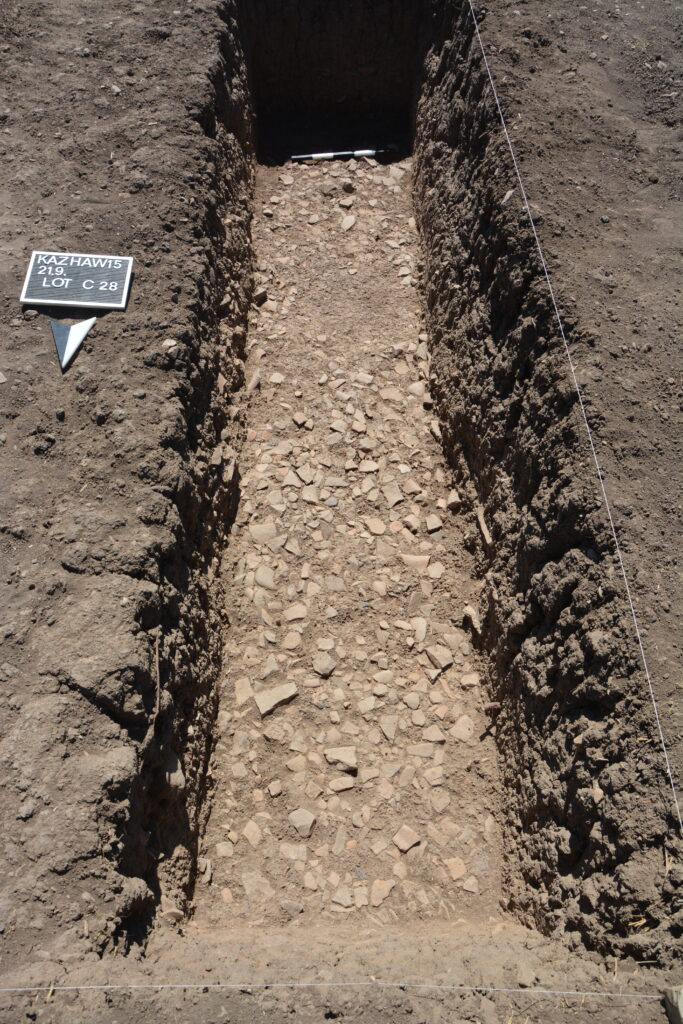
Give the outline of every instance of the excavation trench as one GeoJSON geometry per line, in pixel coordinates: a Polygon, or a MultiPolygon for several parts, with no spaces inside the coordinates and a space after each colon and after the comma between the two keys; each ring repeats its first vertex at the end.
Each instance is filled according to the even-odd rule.
{"type": "Polygon", "coordinates": [[[463,912],[486,918],[503,907],[547,934],[563,930],[593,948],[661,957],[671,943],[671,897],[660,856],[670,822],[658,786],[657,751],[637,741],[651,731],[611,551],[544,282],[517,195],[465,4],[350,1],[342,5],[245,0],[236,11],[228,4],[224,49],[211,96],[197,116],[223,162],[219,217],[210,232],[222,296],[216,323],[235,373],[233,393],[216,374],[212,383],[225,408],[224,460],[230,501],[241,500],[228,538],[220,527],[210,537],[222,565],[204,591],[211,617],[228,619],[220,641],[211,632],[203,682],[205,701],[175,709],[173,731],[193,801],[184,823],[159,844],[188,851],[162,868],[155,883],[168,899],[192,896],[200,920],[281,921],[300,916],[378,913],[405,920],[463,912]],[[251,163],[251,107],[230,102],[237,82],[247,81],[260,164],[254,193],[252,313],[245,322],[240,269],[224,259],[233,231],[243,229],[251,163]],[[390,144],[396,158],[291,166],[285,158],[296,152],[390,144]],[[645,934],[628,927],[635,918],[648,921],[645,934]]]}

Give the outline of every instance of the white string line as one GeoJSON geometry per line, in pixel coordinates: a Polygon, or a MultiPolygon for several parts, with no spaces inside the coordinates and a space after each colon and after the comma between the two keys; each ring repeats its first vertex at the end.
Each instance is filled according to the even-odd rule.
{"type": "Polygon", "coordinates": [[[318,989],[358,987],[446,991],[451,992],[482,992],[537,996],[541,995],[571,997],[660,1001],[662,997],[658,995],[602,991],[559,990],[540,988],[513,988],[485,986],[448,985],[421,983],[370,981],[350,981],[346,982],[316,982],[304,983],[290,982],[226,983],[165,983],[117,984],[58,986],[0,987],[0,993],[46,993],[92,991],[189,990],[213,990],[286,989],[318,989]]]}
{"type": "Polygon", "coordinates": [[[651,699],[679,825],[679,830],[683,835],[683,822],[673,775],[659,713],[634,604],[609,501],[581,390],[576,373],[547,265],[534,222],[522,177],[480,33],[479,26],[472,0],[468,0],[477,37],[500,119],[521,191],[523,201],[538,251],[571,372],[597,473],[624,585],[651,699]]]}

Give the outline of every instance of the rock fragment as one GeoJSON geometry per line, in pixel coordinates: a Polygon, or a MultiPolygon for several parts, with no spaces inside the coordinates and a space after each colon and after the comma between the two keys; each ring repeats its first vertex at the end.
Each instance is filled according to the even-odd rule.
{"type": "Polygon", "coordinates": [[[290,606],[283,611],[282,616],[283,620],[289,622],[302,620],[306,618],[308,613],[307,606],[301,601],[290,606]]]}
{"type": "Polygon", "coordinates": [[[375,908],[379,907],[390,894],[396,884],[395,879],[384,880],[380,879],[376,879],[371,883],[370,896],[370,905],[375,908]]]}
{"type": "Polygon", "coordinates": [[[404,824],[393,837],[392,842],[403,854],[421,842],[420,838],[416,832],[411,828],[404,824]]]}
{"type": "Polygon", "coordinates": [[[466,863],[458,856],[448,859],[444,862],[453,881],[457,881],[464,876],[467,870],[466,863]]]}
{"type": "Polygon", "coordinates": [[[324,755],[329,764],[338,764],[345,770],[356,773],[357,769],[357,754],[355,746],[338,746],[340,747],[325,748],[324,755]]]}
{"type": "Polygon", "coordinates": [[[434,533],[441,530],[443,527],[443,523],[437,514],[429,514],[426,519],[426,529],[429,534],[434,533]]]}
{"type": "Polygon", "coordinates": [[[433,665],[440,671],[444,671],[452,665],[454,660],[451,651],[446,647],[442,645],[434,645],[426,648],[426,653],[433,665]]]}
{"type": "Polygon", "coordinates": [[[242,831],[242,835],[245,837],[252,848],[258,846],[262,838],[262,833],[257,823],[252,818],[245,826],[242,831]]]}
{"type": "Polygon", "coordinates": [[[460,717],[449,731],[450,734],[454,739],[466,742],[471,739],[474,734],[474,723],[471,717],[465,714],[460,717]]]}
{"type": "Polygon", "coordinates": [[[278,707],[288,703],[298,696],[298,689],[295,683],[291,682],[287,682],[275,687],[254,694],[254,699],[262,718],[264,718],[278,707]]]}
{"type": "Polygon", "coordinates": [[[255,572],[255,581],[257,585],[269,590],[275,590],[275,585],[274,574],[272,569],[264,565],[260,565],[255,572]]]}
{"type": "Polygon", "coordinates": [[[288,819],[299,835],[303,838],[309,838],[316,821],[316,816],[311,812],[304,808],[297,808],[288,815],[288,819]]]}
{"type": "Polygon", "coordinates": [[[336,662],[328,653],[323,651],[318,653],[313,660],[313,669],[317,674],[323,678],[327,678],[332,675],[336,666],[336,662]]]}

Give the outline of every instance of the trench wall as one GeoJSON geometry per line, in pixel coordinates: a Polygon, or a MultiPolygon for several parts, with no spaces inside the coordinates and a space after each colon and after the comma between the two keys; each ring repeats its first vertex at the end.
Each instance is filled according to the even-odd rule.
{"type": "Polygon", "coordinates": [[[82,251],[131,253],[136,261],[128,311],[102,318],[69,372],[60,380],[50,348],[48,319],[30,310],[17,319],[17,281],[3,281],[3,321],[13,320],[4,368],[9,376],[2,439],[11,455],[0,504],[2,558],[14,570],[1,582],[7,615],[0,671],[3,877],[0,883],[0,943],[5,967],[30,956],[38,942],[43,957],[66,963],[144,938],[158,907],[177,920],[192,890],[198,839],[206,806],[225,612],[217,564],[229,534],[239,491],[238,449],[243,426],[239,403],[252,266],[250,229],[253,158],[251,109],[232,2],[199,4],[185,10],[161,0],[151,17],[125,3],[112,3],[105,26],[84,2],[65,25],[58,5],[46,5],[37,28],[4,48],[16,88],[29,94],[36,65],[58,69],[54,87],[73,98],[67,114],[58,104],[36,109],[29,119],[7,114],[21,168],[10,167],[7,201],[24,244],[82,251]],[[53,200],[49,226],[38,225],[22,197],[36,187],[53,200]],[[112,60],[111,31],[116,32],[116,55],[112,60]]]}
{"type": "MultiPolygon", "coordinates": [[[[127,878],[123,891],[144,892],[143,879],[151,897],[144,907],[135,899],[123,908],[117,930],[126,937],[141,938],[149,924],[157,901],[171,920],[185,910],[194,885],[197,851],[210,791],[210,760],[217,707],[217,680],[222,662],[222,637],[228,616],[220,584],[219,561],[228,539],[239,496],[239,450],[244,423],[239,403],[252,277],[250,230],[253,165],[252,113],[233,5],[223,4],[220,19],[208,24],[209,65],[190,93],[186,116],[195,139],[182,180],[190,193],[189,210],[166,209],[162,228],[167,234],[189,221],[191,242],[181,247],[180,280],[169,291],[182,294],[181,306],[156,352],[147,355],[144,362],[167,377],[173,398],[157,440],[137,472],[148,487],[148,499],[137,511],[142,520],[167,540],[148,569],[156,582],[155,606],[139,610],[147,618],[144,666],[133,683],[131,698],[142,705],[133,735],[136,764],[118,846],[117,870],[127,878]]],[[[156,161],[153,149],[145,155],[151,168],[156,161]]]]}
{"type": "Polygon", "coordinates": [[[327,119],[340,112],[361,117],[366,114],[409,107],[413,97],[427,0],[347,0],[340,4],[306,0],[293,4],[285,0],[240,0],[239,19],[247,57],[254,102],[259,112],[275,112],[288,119],[299,113],[315,113],[327,119]]]}
{"type": "MultiPolygon", "coordinates": [[[[434,2],[415,130],[415,207],[425,256],[424,295],[432,353],[432,387],[442,425],[445,452],[474,512],[481,510],[491,538],[486,541],[473,513],[470,542],[478,551],[484,587],[479,642],[488,655],[490,699],[501,704],[495,724],[505,791],[508,907],[545,932],[562,931],[596,949],[628,951],[641,959],[657,956],[676,934],[674,885],[663,856],[675,836],[661,757],[610,537],[566,359],[484,69],[467,4],[434,2]]],[[[572,343],[581,325],[567,314],[572,343]]]]}

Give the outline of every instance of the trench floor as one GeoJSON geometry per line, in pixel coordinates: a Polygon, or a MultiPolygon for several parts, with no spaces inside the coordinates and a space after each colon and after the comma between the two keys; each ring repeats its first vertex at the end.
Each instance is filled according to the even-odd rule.
{"type": "Polygon", "coordinates": [[[135,968],[125,960],[126,980],[195,984],[197,990],[138,993],[130,1024],[202,1012],[202,1019],[316,1022],[331,1018],[383,1024],[408,1018],[436,1024],[471,1021],[569,1024],[595,1014],[606,1024],[620,1024],[632,1009],[645,1024],[661,1020],[657,1001],[630,1003],[599,996],[603,991],[651,992],[652,979],[582,956],[520,924],[500,909],[503,885],[496,753],[484,709],[482,666],[472,650],[466,608],[476,609],[479,589],[463,539],[476,525],[460,514],[432,422],[427,385],[428,369],[416,282],[419,256],[410,203],[410,161],[383,167],[365,162],[259,169],[254,234],[262,293],[250,332],[248,435],[241,462],[241,505],[223,567],[229,620],[213,773],[212,811],[203,840],[193,915],[185,922],[163,907],[144,957],[135,968]]]}
{"type": "Polygon", "coordinates": [[[258,261],[258,313],[250,333],[248,438],[241,465],[241,506],[225,564],[230,619],[213,776],[215,797],[201,863],[209,884],[198,884],[197,909],[209,922],[283,920],[301,915],[371,915],[385,922],[407,918],[496,919],[500,894],[500,845],[496,816],[498,793],[495,746],[484,714],[479,664],[463,622],[479,591],[462,542],[466,524],[460,520],[429,407],[427,356],[416,283],[419,254],[410,203],[410,160],[385,166],[365,161],[259,169],[253,235],[258,261]]]}

